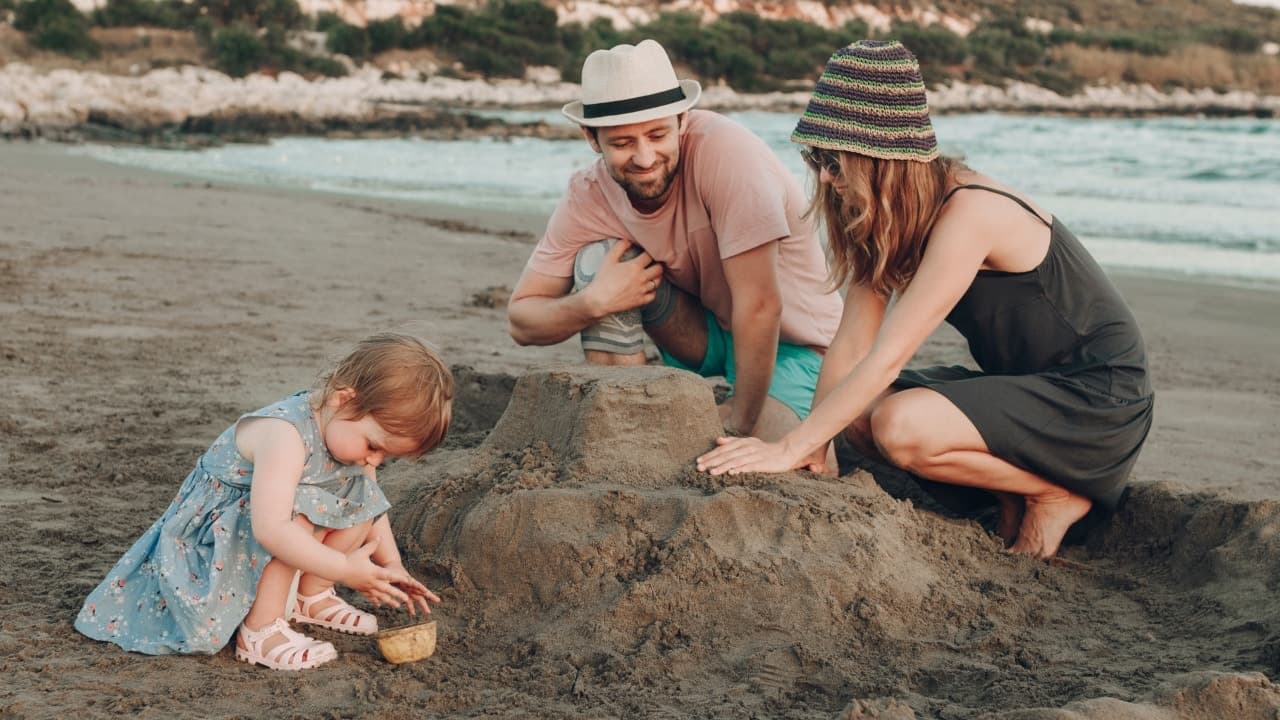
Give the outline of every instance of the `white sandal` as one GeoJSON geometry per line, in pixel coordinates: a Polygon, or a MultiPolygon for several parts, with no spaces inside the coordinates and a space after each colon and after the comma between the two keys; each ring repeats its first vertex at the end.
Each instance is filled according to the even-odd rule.
{"type": "Polygon", "coordinates": [[[242,624],[239,630],[240,637],[236,643],[236,659],[254,664],[259,664],[272,669],[293,671],[313,668],[337,658],[337,651],[331,643],[315,640],[291,629],[283,618],[278,618],[261,630],[255,631],[242,624]],[[286,641],[268,650],[264,650],[265,641],[278,634],[283,635],[286,641]],[[240,644],[243,639],[244,647],[240,644]]]}
{"type": "Polygon", "coordinates": [[[377,631],[377,620],[374,615],[360,610],[338,597],[332,586],[324,591],[311,596],[297,594],[297,605],[291,616],[291,620],[305,624],[309,624],[341,632],[359,635],[371,635],[377,631]],[[312,606],[328,599],[337,600],[334,604],[320,611],[318,617],[312,613],[312,606]]]}

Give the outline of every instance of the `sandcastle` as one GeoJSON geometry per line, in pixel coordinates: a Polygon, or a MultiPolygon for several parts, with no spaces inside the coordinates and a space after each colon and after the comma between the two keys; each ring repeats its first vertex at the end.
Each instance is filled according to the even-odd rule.
{"type": "Polygon", "coordinates": [[[1229,538],[1221,532],[1183,540],[1156,583],[1131,580],[1125,563],[1151,565],[1133,531],[1174,533],[1175,504],[1195,527],[1190,506],[1158,488],[1146,488],[1086,550],[1095,557],[1058,566],[1006,554],[998,540],[972,521],[944,518],[887,495],[866,471],[835,478],[801,472],[714,478],[693,469],[693,458],[711,447],[720,429],[712,392],[703,379],[669,368],[597,368],[569,366],[534,370],[515,381],[507,410],[478,447],[453,451],[434,461],[434,481],[414,494],[395,518],[397,531],[425,565],[450,580],[449,613],[465,619],[467,652],[515,653],[522,662],[572,669],[574,695],[605,694],[616,681],[669,694],[693,687],[721,688],[710,696],[686,691],[679,707],[691,714],[719,715],[725,702],[810,708],[814,717],[907,717],[970,713],[1111,696],[1101,704],[1072,706],[1083,717],[1114,717],[1135,698],[1182,710],[1234,703],[1241,707],[1280,708],[1280,690],[1259,674],[1182,674],[1190,669],[1262,669],[1278,660],[1277,611],[1260,601],[1229,599],[1232,588],[1277,582],[1277,566],[1257,577],[1233,578],[1227,550],[1280,527],[1280,508],[1257,512],[1229,538]],[[1204,605],[1265,615],[1239,643],[1219,643],[1224,627],[1198,628],[1197,664],[1169,662],[1188,647],[1175,641],[1191,617],[1203,624],[1204,605]],[[1161,607],[1146,620],[1151,631],[1138,638],[1116,638],[1111,630],[1143,605],[1161,607]],[[1136,664],[1149,668],[1113,678],[1102,667],[1136,664]],[[1162,520],[1142,522],[1148,511],[1160,512],[1162,520]]]}

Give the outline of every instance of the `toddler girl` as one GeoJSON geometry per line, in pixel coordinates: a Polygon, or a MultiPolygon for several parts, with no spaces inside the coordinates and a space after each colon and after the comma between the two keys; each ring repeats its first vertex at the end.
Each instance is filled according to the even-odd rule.
{"type": "Polygon", "coordinates": [[[163,515],[125,554],[85,602],[74,626],[93,639],[112,641],[127,650],[152,654],[217,652],[228,643],[237,626],[236,658],[275,669],[296,670],[315,667],[336,658],[334,646],[293,631],[287,620],[362,635],[376,631],[376,618],[347,604],[332,591],[335,581],[354,589],[374,603],[427,611],[440,599],[405,570],[386,515],[389,504],[376,482],[376,468],[388,458],[421,456],[442,441],[450,422],[454,380],[438,356],[418,339],[398,334],[379,334],[363,341],[312,389],[241,417],[204,453],[163,515]],[[285,608],[296,572],[301,572],[294,606],[285,608]]]}

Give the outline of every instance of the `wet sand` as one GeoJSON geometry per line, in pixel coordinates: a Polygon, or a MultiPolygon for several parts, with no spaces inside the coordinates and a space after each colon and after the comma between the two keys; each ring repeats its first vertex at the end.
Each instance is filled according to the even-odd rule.
{"type": "MultiPolygon", "coordinates": [[[[515,381],[531,367],[577,360],[576,344],[521,349],[508,338],[493,288],[513,284],[546,218],[213,183],[102,164],[56,146],[0,143],[0,504],[9,525],[0,559],[0,717],[668,717],[1274,717],[1280,701],[1280,612],[1273,600],[1280,567],[1280,291],[1153,276],[1116,275],[1145,332],[1157,394],[1156,424],[1134,474],[1134,493],[1113,522],[1055,566],[1007,556],[978,524],[945,518],[889,495],[864,471],[833,482],[802,475],[712,483],[674,453],[668,464],[639,462],[700,435],[708,399],[654,370],[636,377],[575,376],[572,367],[515,381]],[[423,333],[460,369],[458,421],[447,447],[420,464],[393,465],[384,476],[400,541],[429,585],[442,591],[439,652],[426,662],[390,667],[367,640],[334,635],[341,657],[318,671],[287,675],[246,667],[231,655],[150,658],[84,639],[70,625],[85,595],[163,509],[196,458],[236,416],[306,386],[334,355],[366,333],[389,328],[423,333]],[[541,424],[585,412],[562,380],[609,396],[649,386],[693,425],[673,426],[658,409],[615,400],[591,422],[602,437],[646,437],[646,442],[554,443],[535,436],[541,424]],[[519,401],[491,434],[514,388],[519,401]]],[[[943,329],[920,351],[919,364],[966,360],[959,337],[943,329]]]]}

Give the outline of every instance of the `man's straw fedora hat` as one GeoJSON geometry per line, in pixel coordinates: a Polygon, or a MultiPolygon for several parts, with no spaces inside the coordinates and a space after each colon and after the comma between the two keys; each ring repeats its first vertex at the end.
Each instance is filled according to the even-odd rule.
{"type": "Polygon", "coordinates": [[[697,80],[687,79],[678,81],[669,58],[660,44],[650,38],[635,45],[621,44],[607,50],[596,50],[585,59],[582,72],[582,100],[569,103],[563,107],[562,113],[577,124],[590,127],[605,127],[632,124],[676,115],[692,107],[700,98],[701,88],[697,80]]]}

